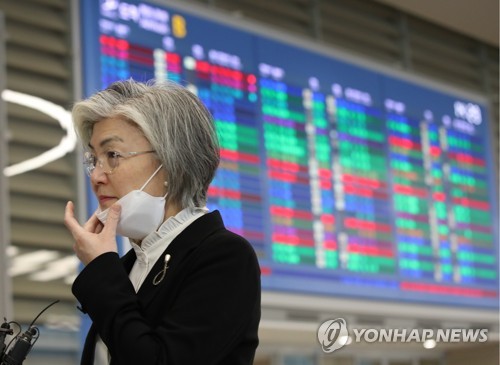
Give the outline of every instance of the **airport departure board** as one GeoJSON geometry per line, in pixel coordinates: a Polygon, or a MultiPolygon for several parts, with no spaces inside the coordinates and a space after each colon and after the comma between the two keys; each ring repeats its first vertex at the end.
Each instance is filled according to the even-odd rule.
{"type": "Polygon", "coordinates": [[[84,94],[89,95],[119,79],[169,79],[185,85],[199,96],[213,114],[221,145],[221,164],[209,191],[208,208],[220,210],[227,228],[247,238],[256,250],[261,264],[263,290],[308,294],[490,308],[498,308],[498,232],[497,193],[492,162],[488,111],[483,103],[409,78],[387,73],[336,57],[334,49],[318,52],[233,25],[189,11],[180,11],[168,3],[112,0],[81,1],[81,24],[84,94]]]}

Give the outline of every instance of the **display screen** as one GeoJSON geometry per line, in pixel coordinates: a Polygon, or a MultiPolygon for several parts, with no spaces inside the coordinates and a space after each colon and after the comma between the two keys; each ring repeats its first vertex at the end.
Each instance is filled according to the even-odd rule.
{"type": "Polygon", "coordinates": [[[102,0],[81,2],[81,22],[84,94],[89,95],[122,78],[172,80],[184,85],[197,94],[213,114],[221,145],[221,164],[209,191],[208,208],[220,210],[227,228],[247,238],[256,250],[261,264],[263,290],[309,294],[493,308],[498,308],[498,219],[491,152],[488,111],[483,103],[396,75],[392,75],[335,57],[333,51],[316,52],[264,35],[155,2],[102,0]]]}

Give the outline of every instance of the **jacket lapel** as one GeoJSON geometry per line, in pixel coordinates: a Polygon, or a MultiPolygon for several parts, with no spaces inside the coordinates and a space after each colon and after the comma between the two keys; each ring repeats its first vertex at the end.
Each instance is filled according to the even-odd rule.
{"type": "Polygon", "coordinates": [[[81,365],[92,365],[94,362],[95,351],[96,343],[96,339],[97,331],[94,324],[92,324],[85,339],[81,360],[81,365]]]}
{"type": "Polygon", "coordinates": [[[131,273],[129,272],[131,271],[136,259],[136,255],[134,250],[132,249],[131,249],[121,258],[124,267],[127,273],[131,273]]]}

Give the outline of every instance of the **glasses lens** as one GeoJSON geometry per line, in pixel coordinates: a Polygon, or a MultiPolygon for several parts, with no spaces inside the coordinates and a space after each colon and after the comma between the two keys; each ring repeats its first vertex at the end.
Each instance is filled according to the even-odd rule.
{"type": "Polygon", "coordinates": [[[85,152],[84,155],[84,161],[83,161],[85,168],[86,171],[89,176],[95,168],[96,159],[94,155],[89,152],[85,152]]]}
{"type": "Polygon", "coordinates": [[[109,151],[106,155],[106,160],[107,166],[105,167],[107,172],[111,173],[114,169],[118,167],[120,154],[117,152],[113,151],[109,151]]]}

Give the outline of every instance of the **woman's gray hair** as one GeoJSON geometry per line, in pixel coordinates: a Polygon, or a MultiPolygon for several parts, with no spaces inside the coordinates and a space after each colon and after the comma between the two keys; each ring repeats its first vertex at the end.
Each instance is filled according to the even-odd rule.
{"type": "Polygon", "coordinates": [[[214,176],[220,160],[219,145],[212,116],[197,96],[182,86],[170,81],[140,83],[130,79],[113,83],[106,89],[74,105],[72,114],[76,132],[86,149],[90,141],[94,124],[106,118],[120,117],[138,126],[152,146],[167,172],[168,201],[178,205],[182,208],[205,205],[208,187],[214,176]]]}

